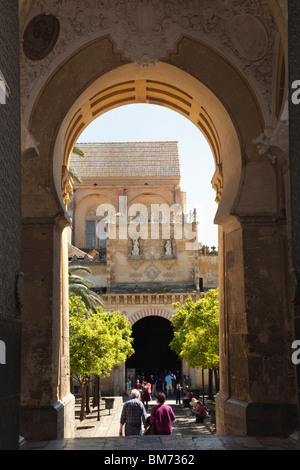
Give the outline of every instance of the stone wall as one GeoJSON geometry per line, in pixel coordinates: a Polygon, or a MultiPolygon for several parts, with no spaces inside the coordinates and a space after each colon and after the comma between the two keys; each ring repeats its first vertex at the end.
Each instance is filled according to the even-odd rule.
{"type": "Polygon", "coordinates": [[[19,433],[19,404],[20,396],[19,392],[20,360],[20,332],[21,328],[20,313],[17,302],[16,293],[17,273],[21,271],[21,201],[20,197],[21,183],[20,132],[19,99],[19,46],[18,23],[18,2],[14,0],[3,0],[0,4],[0,26],[1,30],[0,47],[0,71],[8,86],[7,92],[0,106],[1,160],[0,171],[0,263],[1,267],[0,280],[0,339],[5,345],[5,364],[0,365],[0,449],[18,449],[19,433]]]}
{"type": "MultiPolygon", "coordinates": [[[[300,340],[300,293],[299,288],[300,266],[300,241],[299,237],[300,223],[299,209],[300,201],[299,174],[300,176],[299,149],[300,128],[299,124],[300,120],[300,105],[292,102],[289,108],[289,115],[290,119],[289,123],[290,135],[289,133],[290,169],[291,205],[291,212],[292,256],[293,272],[296,276],[293,280],[297,287],[294,293],[293,304],[294,302],[294,327],[296,340],[300,340]]],[[[300,79],[299,41],[300,13],[300,5],[296,0],[288,1],[289,13],[289,42],[291,46],[289,49],[289,83],[291,87],[293,82],[300,79]]],[[[300,405],[300,363],[296,367],[297,378],[298,400],[298,410],[300,405]]]]}

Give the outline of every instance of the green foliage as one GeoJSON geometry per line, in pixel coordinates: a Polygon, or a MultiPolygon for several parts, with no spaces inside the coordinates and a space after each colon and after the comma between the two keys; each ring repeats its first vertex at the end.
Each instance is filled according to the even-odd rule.
{"type": "Polygon", "coordinates": [[[184,305],[177,304],[173,304],[175,311],[173,315],[173,323],[174,337],[170,345],[171,349],[175,351],[181,359],[186,360],[190,367],[200,367],[204,369],[214,369],[219,367],[219,319],[218,296],[218,289],[214,289],[207,292],[203,298],[194,303],[189,297],[184,305]]]}
{"type": "MultiPolygon", "coordinates": [[[[73,180],[80,184],[82,183],[82,181],[78,174],[76,172],[72,167],[69,167],[69,173],[73,180]]],[[[73,196],[73,191],[72,194],[73,196]]]]}
{"type": "Polygon", "coordinates": [[[131,337],[132,331],[131,326],[126,317],[119,312],[104,312],[102,307],[98,307],[95,314],[88,316],[86,307],[80,297],[72,297],[69,299],[70,349],[70,365],[71,373],[82,383],[89,380],[90,374],[108,376],[113,366],[120,364],[134,353],[132,346],[133,338],[131,337]]]}
{"type": "Polygon", "coordinates": [[[74,146],[72,153],[78,156],[84,157],[84,153],[78,146],[74,146]]]}
{"type": "Polygon", "coordinates": [[[69,284],[69,297],[80,297],[85,305],[87,311],[87,315],[94,314],[98,311],[95,309],[99,306],[103,305],[103,301],[96,293],[91,290],[91,288],[94,284],[86,279],[78,275],[74,274],[79,271],[90,273],[91,272],[89,268],[82,266],[70,266],[69,269],[69,276],[68,280],[69,284]]]}

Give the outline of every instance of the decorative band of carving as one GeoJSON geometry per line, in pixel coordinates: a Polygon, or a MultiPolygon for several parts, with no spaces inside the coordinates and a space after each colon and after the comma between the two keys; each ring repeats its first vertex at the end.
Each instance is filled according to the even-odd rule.
{"type": "Polygon", "coordinates": [[[128,319],[132,326],[134,324],[141,319],[146,317],[153,316],[159,316],[164,318],[173,323],[172,312],[169,311],[164,309],[158,308],[148,308],[146,309],[140,310],[128,319]]]}

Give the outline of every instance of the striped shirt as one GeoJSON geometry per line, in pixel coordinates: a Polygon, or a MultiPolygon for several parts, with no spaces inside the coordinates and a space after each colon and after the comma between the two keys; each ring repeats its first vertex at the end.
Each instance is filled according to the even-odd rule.
{"type": "Polygon", "coordinates": [[[147,414],[143,403],[136,398],[133,398],[124,403],[121,415],[120,422],[123,426],[126,422],[126,424],[131,425],[135,425],[137,426],[141,424],[141,418],[145,427],[146,426],[147,414]]]}

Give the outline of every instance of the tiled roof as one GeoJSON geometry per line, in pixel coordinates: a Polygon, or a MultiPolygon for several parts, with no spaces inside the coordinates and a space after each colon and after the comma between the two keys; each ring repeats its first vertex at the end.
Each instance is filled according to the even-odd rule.
{"type": "Polygon", "coordinates": [[[88,177],[108,178],[117,177],[171,177],[180,178],[180,171],[178,149],[178,142],[174,141],[165,141],[160,142],[136,142],[114,143],[79,143],[75,145],[84,152],[84,157],[77,156],[73,154],[71,159],[70,166],[81,178],[88,177]]]}

